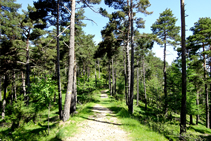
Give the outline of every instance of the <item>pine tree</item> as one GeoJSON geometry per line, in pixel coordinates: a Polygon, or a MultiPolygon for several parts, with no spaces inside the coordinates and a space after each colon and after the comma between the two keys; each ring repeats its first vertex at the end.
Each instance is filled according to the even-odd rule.
{"type": "Polygon", "coordinates": [[[156,33],[158,37],[163,41],[164,45],[164,66],[163,70],[164,78],[164,88],[165,100],[164,113],[167,113],[168,106],[167,95],[167,82],[166,65],[166,50],[167,44],[171,45],[175,45],[175,43],[178,39],[179,37],[178,32],[179,34],[179,28],[181,27],[175,26],[175,24],[177,20],[173,15],[172,11],[170,9],[166,9],[163,13],[160,14],[159,18],[151,27],[151,29],[155,35],[156,33]]]}
{"type": "Polygon", "coordinates": [[[206,63],[207,61],[208,55],[210,52],[211,51],[210,48],[211,42],[210,44],[211,38],[211,30],[210,32],[211,26],[211,19],[209,18],[201,18],[193,25],[195,26],[191,28],[191,31],[193,31],[193,35],[189,37],[188,38],[191,43],[192,47],[190,47],[190,54],[197,54],[197,53],[201,48],[202,52],[200,52],[201,56],[203,56],[203,66],[204,70],[205,88],[205,92],[206,110],[206,127],[209,128],[210,128],[209,113],[209,98],[207,82],[207,74],[208,70],[206,69],[207,67],[206,63]]]}

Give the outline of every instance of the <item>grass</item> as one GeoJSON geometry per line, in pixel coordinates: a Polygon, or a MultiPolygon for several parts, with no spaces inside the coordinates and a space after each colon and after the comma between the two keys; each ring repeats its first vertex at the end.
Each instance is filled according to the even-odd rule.
{"type": "MultiPolygon", "coordinates": [[[[114,98],[110,97],[108,98],[101,99],[100,104],[108,108],[113,111],[115,115],[120,121],[122,125],[121,127],[130,134],[130,137],[135,141],[159,141],[161,140],[164,141],[168,139],[163,135],[152,130],[152,129],[145,125],[141,124],[139,120],[135,116],[131,116],[128,112],[127,108],[124,102],[122,101],[116,101],[114,98]]],[[[107,115],[110,116],[114,116],[113,114],[111,115],[107,115]]],[[[138,108],[134,109],[137,110],[137,109],[138,108]]]]}
{"type": "MultiPolygon", "coordinates": [[[[5,123],[5,121],[0,120],[0,139],[9,141],[11,140],[20,141],[24,140],[31,141],[47,141],[45,140],[52,141],[56,140],[54,141],[64,140],[68,137],[78,132],[78,130],[77,125],[84,120],[86,119],[81,117],[88,117],[94,113],[91,110],[95,103],[99,101],[97,97],[93,95],[96,93],[100,93],[101,92],[97,90],[91,93],[90,96],[90,102],[85,104],[78,104],[77,106],[77,110],[78,114],[72,115],[68,121],[64,123],[62,123],[64,122],[59,120],[58,111],[58,107],[56,106],[52,106],[51,109],[49,121],[49,135],[48,132],[48,109],[45,110],[39,113],[38,112],[38,116],[36,120],[36,124],[32,121],[29,122],[16,129],[14,132],[10,130],[11,123],[5,123]]],[[[62,95],[64,105],[65,95],[65,94],[62,95]]]]}
{"type": "MultiPolygon", "coordinates": [[[[172,117],[174,117],[170,120],[161,115],[159,110],[155,108],[149,106],[146,112],[144,103],[140,102],[138,106],[134,105],[134,112],[133,115],[129,114],[125,101],[115,100],[115,98],[111,97],[100,99],[100,91],[98,90],[89,95],[89,103],[77,105],[77,114],[73,115],[68,121],[64,123],[59,120],[58,113],[58,106],[52,106],[50,116],[50,125],[49,123],[50,130],[48,135],[48,126],[47,121],[48,113],[48,109],[47,109],[39,114],[35,125],[33,121],[31,121],[18,128],[13,132],[10,129],[11,124],[9,120],[4,121],[0,120],[0,140],[16,140],[20,141],[25,140],[29,141],[33,140],[46,141],[46,140],[53,141],[65,140],[67,138],[79,132],[78,126],[81,122],[85,120],[91,115],[93,115],[92,108],[97,103],[108,108],[114,112],[114,114],[108,114],[107,117],[108,119],[113,116],[118,118],[122,125],[119,127],[130,133],[130,138],[135,141],[152,141],[179,140],[179,114],[173,114],[172,117]]],[[[211,129],[206,128],[202,120],[199,125],[187,125],[187,133],[185,136],[185,140],[211,140],[211,129]]],[[[63,104],[65,99],[65,94],[63,94],[63,104]]],[[[187,116],[187,124],[189,119],[187,116]]],[[[134,104],[137,102],[134,100],[134,104]]],[[[195,119],[192,120],[195,122],[195,119]]]]}
{"type": "MultiPolygon", "coordinates": [[[[172,115],[172,119],[166,118],[166,117],[162,115],[160,110],[153,107],[148,106],[148,110],[145,110],[145,106],[143,102],[140,101],[138,106],[135,105],[136,101],[134,99],[134,111],[133,115],[128,114],[128,109],[125,103],[125,101],[119,101],[114,99],[113,97],[109,96],[110,97],[100,100],[100,104],[108,108],[114,112],[123,125],[122,128],[132,134],[130,135],[134,141],[137,140],[155,141],[166,140],[170,140],[175,141],[179,140],[180,134],[179,136],[180,128],[179,116],[178,114],[174,114],[172,115]]],[[[184,140],[190,141],[195,140],[211,140],[211,129],[206,128],[206,127],[202,121],[201,121],[199,125],[189,125],[189,117],[187,114],[187,132],[184,136],[184,140]]],[[[195,121],[195,118],[193,118],[193,121],[195,121]]],[[[109,95],[109,92],[106,93],[109,95]]]]}

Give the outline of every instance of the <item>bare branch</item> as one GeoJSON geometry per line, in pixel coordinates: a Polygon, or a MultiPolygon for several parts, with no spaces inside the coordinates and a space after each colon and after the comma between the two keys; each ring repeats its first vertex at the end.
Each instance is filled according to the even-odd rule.
{"type": "Polygon", "coordinates": [[[61,34],[65,32],[64,31],[68,30],[66,29],[70,27],[70,25],[68,26],[57,36],[50,40],[47,44],[47,45],[46,44],[43,48],[47,46],[57,37],[60,37],[61,34]]]}
{"type": "Polygon", "coordinates": [[[20,64],[26,65],[26,63],[19,61],[15,61],[20,64]]]}
{"type": "Polygon", "coordinates": [[[96,11],[92,8],[91,7],[86,1],[87,0],[80,0],[87,5],[93,12],[98,13],[100,13],[96,11]]]}
{"type": "Polygon", "coordinates": [[[63,41],[64,44],[69,48],[70,48],[67,44],[63,41]]]}
{"type": "Polygon", "coordinates": [[[64,4],[63,2],[63,5],[67,10],[71,15],[71,12],[64,4]]]}
{"type": "Polygon", "coordinates": [[[88,18],[83,20],[88,20],[95,23],[97,26],[97,23],[93,20],[86,17],[86,18],[88,18]]]}

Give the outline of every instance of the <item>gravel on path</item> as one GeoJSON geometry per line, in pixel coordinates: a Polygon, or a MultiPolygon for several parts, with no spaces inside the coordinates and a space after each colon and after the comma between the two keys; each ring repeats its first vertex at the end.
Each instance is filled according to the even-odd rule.
{"type": "MultiPolygon", "coordinates": [[[[67,138],[66,140],[69,141],[130,141],[130,138],[128,137],[129,133],[125,132],[120,126],[121,126],[121,124],[115,116],[109,109],[102,106],[98,104],[96,104],[93,108],[94,114],[95,115],[91,116],[81,123],[80,122],[79,129],[79,134],[78,132],[75,136],[67,138]]],[[[103,98],[107,97],[107,96],[104,92],[101,96],[101,98],[103,98]]]]}

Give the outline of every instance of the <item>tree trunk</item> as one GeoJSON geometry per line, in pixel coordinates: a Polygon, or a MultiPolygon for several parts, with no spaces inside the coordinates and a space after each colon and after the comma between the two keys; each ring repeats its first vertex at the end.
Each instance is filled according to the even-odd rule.
{"type": "MultiPolygon", "coordinates": [[[[127,70],[126,66],[127,68],[126,64],[127,60],[126,62],[126,55],[125,57],[126,53],[125,51],[125,55],[124,53],[123,55],[124,63],[124,71],[125,85],[125,95],[126,105],[128,105],[128,96],[127,91],[128,93],[127,88],[128,88],[127,85],[127,70]]],[[[125,50],[126,50],[126,46],[125,45],[125,50]]]]}
{"type": "Polygon", "coordinates": [[[95,61],[95,87],[97,87],[97,82],[96,69],[96,59],[95,61]]]}
{"type": "Polygon", "coordinates": [[[114,72],[114,68],[113,57],[112,59],[112,95],[114,95],[114,89],[115,81],[114,72]]]}
{"type": "Polygon", "coordinates": [[[134,31],[133,24],[133,0],[131,0],[130,6],[131,18],[131,75],[130,90],[130,100],[128,108],[130,113],[132,114],[133,112],[133,101],[134,93],[133,95],[134,91],[134,35],[133,31],[134,33],[133,29],[134,31]]]}
{"type": "Polygon", "coordinates": [[[26,101],[27,100],[26,93],[26,88],[25,77],[23,71],[21,71],[22,82],[23,90],[24,100],[26,101]]]}
{"type": "Polygon", "coordinates": [[[164,42],[165,40],[164,49],[164,66],[163,70],[164,76],[164,90],[165,100],[164,113],[167,114],[168,108],[167,109],[168,104],[167,97],[167,80],[166,76],[167,78],[166,69],[166,34],[165,32],[165,36],[164,39],[165,37],[164,42]]]}
{"type": "MultiPolygon", "coordinates": [[[[206,71],[206,61],[205,54],[203,54],[204,64],[204,73],[205,87],[205,96],[206,110],[206,127],[209,128],[210,128],[209,115],[209,101],[208,88],[206,82],[207,78],[206,71]]],[[[205,50],[204,44],[203,43],[203,53],[205,50]]]]}
{"type": "Polygon", "coordinates": [[[30,71],[29,56],[29,35],[27,38],[26,45],[27,43],[26,50],[26,82],[27,86],[26,91],[27,96],[25,97],[27,97],[26,102],[27,106],[29,103],[29,94],[30,80],[30,71]]]}
{"type": "MultiPolygon", "coordinates": [[[[127,36],[126,49],[126,62],[127,74],[126,72],[127,76],[127,84],[126,86],[128,91],[127,92],[127,100],[128,102],[127,104],[129,107],[130,103],[130,89],[131,83],[130,85],[131,79],[131,74],[130,59],[130,55],[129,50],[130,46],[129,48],[130,43],[129,45],[130,39],[129,40],[130,35],[131,21],[131,15],[130,17],[131,12],[129,10],[128,15],[128,25],[129,23],[128,28],[127,36]]],[[[130,0],[127,0],[127,5],[130,6],[129,1],[130,0]]]]}
{"type": "Polygon", "coordinates": [[[97,59],[98,63],[99,76],[99,80],[100,78],[100,66],[99,59],[97,59]]]}
{"type": "Polygon", "coordinates": [[[16,102],[17,98],[16,87],[16,79],[15,70],[13,73],[13,97],[15,100],[16,102]]]}
{"type": "Polygon", "coordinates": [[[2,119],[6,118],[5,117],[5,113],[6,103],[6,97],[8,82],[8,76],[9,75],[5,74],[4,83],[4,94],[2,106],[2,119]]]}
{"type": "Polygon", "coordinates": [[[70,30],[70,43],[69,48],[70,46],[69,51],[69,64],[68,81],[67,90],[65,100],[64,111],[63,116],[63,120],[64,122],[68,120],[70,116],[70,111],[71,99],[72,91],[73,79],[73,75],[74,59],[74,42],[75,44],[74,40],[75,26],[75,0],[70,0],[71,6],[71,18],[70,23],[71,21],[70,25],[71,23],[70,30]]]}
{"type": "Polygon", "coordinates": [[[73,93],[71,98],[71,102],[70,113],[74,113],[76,111],[77,97],[77,83],[76,85],[77,81],[77,75],[76,77],[77,73],[76,75],[77,70],[77,66],[76,59],[75,57],[74,65],[74,69],[73,84],[73,93]]]}
{"type": "MultiPolygon", "coordinates": [[[[199,111],[199,96],[198,91],[196,86],[195,84],[196,93],[197,91],[196,97],[196,101],[197,111],[199,111]]],[[[198,125],[199,121],[199,114],[197,114],[196,117],[196,125],[198,125]]]]}
{"type": "Polygon", "coordinates": [[[186,132],[186,55],[185,57],[186,52],[186,48],[185,33],[185,15],[184,0],[179,1],[181,2],[181,33],[182,49],[182,98],[181,105],[180,126],[180,135],[181,135],[186,132]]]}
{"type": "Polygon", "coordinates": [[[2,88],[2,79],[0,75],[0,101],[2,101],[2,92],[1,94],[2,88]]]}
{"type": "Polygon", "coordinates": [[[190,115],[190,125],[193,125],[193,117],[194,116],[190,115]]]}
{"type": "Polygon", "coordinates": [[[56,66],[58,67],[56,67],[57,73],[57,82],[58,90],[58,94],[59,100],[58,98],[59,110],[59,115],[61,121],[62,119],[62,99],[61,88],[60,73],[60,53],[59,40],[59,36],[58,38],[59,32],[59,4],[60,0],[57,0],[57,62],[56,66]]]}
{"type": "Polygon", "coordinates": [[[115,80],[114,87],[114,95],[116,95],[116,69],[115,67],[114,73],[115,77],[114,75],[115,80]]]}
{"type": "Polygon", "coordinates": [[[144,88],[145,102],[145,110],[147,110],[147,99],[146,90],[145,77],[145,59],[143,54],[143,68],[142,66],[143,72],[143,82],[144,88]]]}
{"type": "Polygon", "coordinates": [[[111,75],[110,62],[112,60],[109,59],[108,67],[109,73],[109,86],[110,94],[112,97],[112,93],[111,82],[111,75]]]}
{"type": "MultiPolygon", "coordinates": [[[[137,99],[136,104],[138,107],[139,103],[139,67],[137,67],[137,99]]],[[[139,66],[139,61],[137,59],[137,66],[139,66]]]]}

